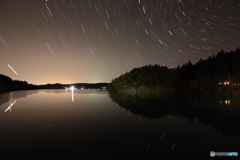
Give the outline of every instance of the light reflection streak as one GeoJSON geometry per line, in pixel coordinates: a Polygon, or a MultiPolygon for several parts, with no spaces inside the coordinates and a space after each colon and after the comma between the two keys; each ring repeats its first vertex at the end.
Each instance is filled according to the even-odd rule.
{"type": "Polygon", "coordinates": [[[12,106],[16,103],[16,99],[13,103],[11,103],[5,111],[6,112],[9,110],[11,114],[12,106]]]}
{"type": "Polygon", "coordinates": [[[66,87],[65,86],[65,90],[71,90],[72,96],[72,102],[74,102],[74,90],[78,89],[73,87],[75,86],[72,86],[68,88],[66,87]]]}
{"type": "Polygon", "coordinates": [[[71,90],[72,92],[72,102],[74,102],[74,94],[73,90],[71,90]]]}
{"type": "Polygon", "coordinates": [[[29,121],[33,116],[36,112],[36,110],[28,119],[27,121],[29,121]]]}
{"type": "Polygon", "coordinates": [[[11,114],[12,106],[16,103],[16,99],[14,102],[12,102],[13,92],[10,92],[9,99],[9,105],[7,109],[4,111],[7,112],[9,110],[11,114]]]}

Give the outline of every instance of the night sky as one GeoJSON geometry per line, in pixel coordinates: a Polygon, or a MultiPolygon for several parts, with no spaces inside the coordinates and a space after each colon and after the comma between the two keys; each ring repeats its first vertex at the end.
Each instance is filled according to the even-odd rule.
{"type": "Polygon", "coordinates": [[[240,0],[0,0],[0,73],[10,77],[15,80],[23,80],[33,84],[60,83],[64,84],[75,83],[89,83],[108,82],[134,68],[152,64],[157,64],[171,68],[177,67],[190,60],[193,64],[201,58],[207,57],[222,50],[227,51],[236,50],[240,45],[240,0]]]}

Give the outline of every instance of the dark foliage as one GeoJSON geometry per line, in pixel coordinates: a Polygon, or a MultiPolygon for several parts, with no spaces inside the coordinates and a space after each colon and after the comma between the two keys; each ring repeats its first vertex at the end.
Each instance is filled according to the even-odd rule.
{"type": "Polygon", "coordinates": [[[181,91],[193,93],[208,94],[227,94],[238,95],[240,90],[240,49],[238,48],[235,52],[225,53],[223,50],[216,55],[209,56],[208,58],[200,59],[194,66],[190,61],[180,66],[175,69],[169,69],[165,67],[157,65],[149,65],[134,69],[124,74],[119,77],[114,79],[108,87],[109,90],[118,91],[136,91],[134,92],[143,91],[181,91]]]}
{"type": "Polygon", "coordinates": [[[128,72],[113,80],[112,81],[112,82],[108,87],[109,90],[122,91],[137,91],[135,92],[142,91],[168,91],[173,89],[174,76],[173,74],[174,72],[166,67],[164,67],[157,65],[149,65],[139,68],[135,68],[129,72],[128,72]]]}
{"type": "Polygon", "coordinates": [[[39,88],[35,85],[31,84],[29,84],[25,81],[13,80],[10,78],[4,75],[0,74],[0,93],[5,92],[19,90],[26,90],[37,89],[39,88]]]}

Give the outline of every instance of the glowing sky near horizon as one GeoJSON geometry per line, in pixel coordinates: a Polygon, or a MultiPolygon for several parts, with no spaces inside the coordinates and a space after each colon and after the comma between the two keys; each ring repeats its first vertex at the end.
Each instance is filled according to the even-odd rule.
{"type": "Polygon", "coordinates": [[[162,66],[172,67],[176,67],[190,60],[194,63],[203,57],[207,57],[218,52],[222,49],[226,51],[235,50],[240,46],[240,9],[239,0],[122,0],[0,0],[0,73],[10,77],[15,80],[23,80],[33,84],[60,83],[87,83],[108,82],[134,68],[150,64],[158,64],[162,66]]]}

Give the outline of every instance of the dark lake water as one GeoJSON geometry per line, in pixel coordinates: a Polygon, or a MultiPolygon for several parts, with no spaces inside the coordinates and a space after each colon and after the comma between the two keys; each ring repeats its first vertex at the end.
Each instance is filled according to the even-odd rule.
{"type": "Polygon", "coordinates": [[[174,158],[179,159],[182,157],[185,159],[210,158],[210,152],[236,152],[240,153],[240,99],[225,97],[196,97],[179,95],[145,94],[108,93],[107,91],[89,90],[75,90],[74,92],[63,90],[35,90],[33,91],[17,91],[8,93],[0,94],[0,154],[1,159],[104,159],[169,159],[174,158]]]}

